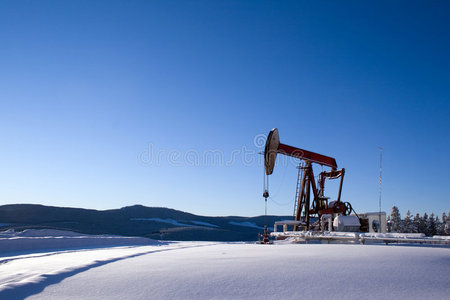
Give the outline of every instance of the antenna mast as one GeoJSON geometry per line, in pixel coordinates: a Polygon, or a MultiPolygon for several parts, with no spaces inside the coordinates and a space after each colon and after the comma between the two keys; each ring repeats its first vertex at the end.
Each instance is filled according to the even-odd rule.
{"type": "Polygon", "coordinates": [[[381,201],[382,183],[382,154],[383,148],[381,147],[379,147],[380,153],[380,167],[379,184],[379,223],[380,225],[378,226],[381,226],[381,201]]]}

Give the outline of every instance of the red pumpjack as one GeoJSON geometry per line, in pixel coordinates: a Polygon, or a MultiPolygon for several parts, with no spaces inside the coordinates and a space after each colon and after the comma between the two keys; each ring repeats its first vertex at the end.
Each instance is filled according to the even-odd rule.
{"type": "MultiPolygon", "coordinates": [[[[341,201],[341,194],[345,169],[338,170],[336,161],[334,158],[280,143],[279,138],[278,129],[274,128],[270,132],[266,140],[264,156],[265,168],[265,175],[272,175],[277,154],[287,155],[304,161],[303,172],[299,191],[294,219],[296,221],[303,221],[303,230],[309,230],[313,227],[311,223],[314,217],[318,216],[318,225],[320,226],[321,216],[327,214],[333,215],[338,214],[349,215],[352,211],[352,207],[350,203],[341,201]],[[340,177],[340,182],[337,200],[328,203],[329,198],[324,196],[325,179],[336,179],[340,177]],[[331,171],[322,171],[319,175],[318,184],[315,183],[312,165],[314,163],[323,166],[330,167],[331,171]]],[[[294,225],[293,231],[299,230],[300,225],[294,225]]],[[[269,196],[266,190],[263,196],[269,196]]]]}

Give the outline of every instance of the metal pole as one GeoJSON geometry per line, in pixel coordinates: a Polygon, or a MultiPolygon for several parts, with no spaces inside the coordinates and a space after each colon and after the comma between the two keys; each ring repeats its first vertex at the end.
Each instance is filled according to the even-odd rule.
{"type": "Polygon", "coordinates": [[[267,215],[267,198],[265,198],[265,218],[267,215]]]}
{"type": "Polygon", "coordinates": [[[381,225],[382,227],[381,218],[381,201],[382,183],[382,151],[383,151],[382,147],[379,147],[380,153],[380,168],[379,185],[379,232],[381,232],[381,225]]]}
{"type": "Polygon", "coordinates": [[[310,228],[310,223],[309,225],[310,219],[310,194],[311,184],[311,180],[314,180],[314,178],[311,179],[312,166],[310,164],[307,170],[308,174],[306,185],[305,205],[305,209],[306,227],[307,232],[310,228]]]}
{"type": "Polygon", "coordinates": [[[269,178],[267,174],[265,172],[264,174],[264,189],[263,196],[265,199],[265,209],[264,222],[266,226],[267,224],[267,200],[269,196],[269,191],[268,193],[269,185],[269,178]]]}
{"type": "Polygon", "coordinates": [[[340,181],[338,194],[337,201],[340,202],[342,189],[344,176],[345,174],[345,170],[343,167],[341,170],[341,177],[340,181]]]}

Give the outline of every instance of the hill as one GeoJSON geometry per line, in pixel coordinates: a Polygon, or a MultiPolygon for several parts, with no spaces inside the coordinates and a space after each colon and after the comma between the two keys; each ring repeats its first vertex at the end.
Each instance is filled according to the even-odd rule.
{"type": "Polygon", "coordinates": [[[18,231],[31,228],[38,229],[44,228],[73,231],[88,234],[106,234],[130,236],[140,236],[163,240],[171,240],[224,241],[249,241],[256,240],[258,232],[262,232],[265,222],[270,226],[276,221],[293,218],[289,216],[270,216],[242,217],[236,216],[216,217],[200,216],[172,209],[159,207],[149,207],[138,205],[109,210],[97,210],[76,208],[57,207],[29,204],[0,205],[0,230],[14,229],[18,231]]]}

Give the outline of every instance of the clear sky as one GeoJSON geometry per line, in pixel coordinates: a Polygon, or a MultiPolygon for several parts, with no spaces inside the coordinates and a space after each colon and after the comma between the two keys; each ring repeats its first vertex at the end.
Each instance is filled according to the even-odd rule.
{"type": "MultiPolygon", "coordinates": [[[[116,208],[136,204],[168,207],[205,215],[260,215],[264,213],[263,184],[260,138],[275,126],[279,129],[281,142],[334,157],[340,167],[346,167],[342,198],[352,203],[357,212],[378,211],[379,146],[383,147],[382,209],[388,211],[395,204],[402,211],[437,213],[450,210],[450,180],[447,173],[450,168],[450,1],[61,1],[1,1],[0,5],[0,204],[27,203],[101,209],[116,208]]],[[[280,158],[270,179],[269,214],[292,214],[296,180],[296,160],[280,158]]],[[[327,186],[330,197],[335,197],[337,185],[333,183],[327,186]]]]}

